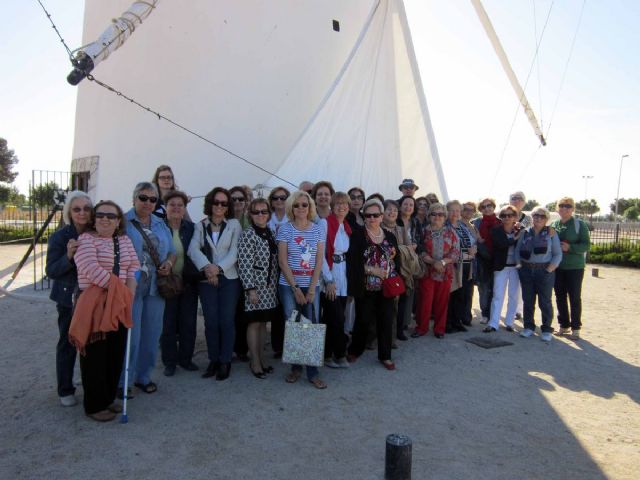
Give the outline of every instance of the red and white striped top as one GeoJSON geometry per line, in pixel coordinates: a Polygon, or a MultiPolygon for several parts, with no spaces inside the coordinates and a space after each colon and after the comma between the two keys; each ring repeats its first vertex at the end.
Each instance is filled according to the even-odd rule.
{"type": "MultiPolygon", "coordinates": [[[[78,239],[79,243],[74,259],[77,268],[79,289],[84,290],[93,284],[106,288],[113,269],[114,259],[113,239],[101,237],[90,233],[84,233],[78,239]]],[[[124,282],[128,278],[135,278],[135,274],[141,267],[136,252],[130,239],[126,236],[119,236],[120,262],[119,279],[124,282]]]]}

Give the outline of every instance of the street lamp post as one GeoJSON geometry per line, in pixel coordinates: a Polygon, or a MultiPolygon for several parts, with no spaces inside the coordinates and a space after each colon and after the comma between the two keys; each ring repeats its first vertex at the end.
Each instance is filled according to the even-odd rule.
{"type": "Polygon", "coordinates": [[[588,193],[588,182],[589,180],[594,178],[593,176],[589,175],[583,175],[582,177],[585,181],[585,190],[584,199],[587,200],[588,200],[587,191],[588,193]]]}
{"type": "Polygon", "coordinates": [[[619,175],[616,198],[615,211],[616,222],[617,221],[619,204],[619,194],[620,190],[621,176],[624,157],[625,158],[629,156],[628,154],[625,154],[621,156],[621,160],[620,164],[619,175]]]}

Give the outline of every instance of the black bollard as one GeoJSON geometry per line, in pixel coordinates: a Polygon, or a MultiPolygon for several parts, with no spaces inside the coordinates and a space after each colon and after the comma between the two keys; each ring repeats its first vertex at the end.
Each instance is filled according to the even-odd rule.
{"type": "Polygon", "coordinates": [[[386,437],[385,472],[385,480],[411,480],[412,449],[412,441],[408,436],[399,434],[391,434],[386,437]]]}

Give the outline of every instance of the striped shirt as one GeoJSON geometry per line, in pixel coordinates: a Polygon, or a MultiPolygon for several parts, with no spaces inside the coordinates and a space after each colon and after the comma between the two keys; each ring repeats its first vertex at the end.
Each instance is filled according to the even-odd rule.
{"type": "MultiPolygon", "coordinates": [[[[79,236],[78,248],[74,257],[77,268],[79,289],[84,290],[93,284],[106,288],[113,269],[114,262],[113,239],[102,237],[89,233],[85,233],[79,236]]],[[[124,282],[127,278],[135,278],[135,274],[140,268],[140,264],[131,240],[126,236],[119,236],[120,262],[119,278],[124,282]]]]}
{"type": "MultiPolygon", "coordinates": [[[[308,228],[303,231],[296,229],[290,222],[283,225],[279,228],[276,240],[279,243],[283,242],[287,244],[288,260],[288,265],[292,272],[295,279],[296,284],[302,287],[309,287],[315,267],[318,245],[325,242],[323,231],[319,224],[310,223],[308,228]]],[[[289,285],[281,272],[279,280],[279,284],[284,285],[289,285]]]]}

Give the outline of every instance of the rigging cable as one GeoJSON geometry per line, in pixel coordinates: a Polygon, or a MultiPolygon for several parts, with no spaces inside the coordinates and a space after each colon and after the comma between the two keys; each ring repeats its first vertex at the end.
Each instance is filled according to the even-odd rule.
{"type": "MultiPolygon", "coordinates": [[[[509,129],[503,149],[491,183],[489,191],[493,191],[497,177],[501,169],[502,164],[504,160],[505,154],[509,144],[513,129],[515,125],[521,105],[519,101],[515,111],[511,125],[509,129]]],[[[539,50],[540,45],[549,22],[550,16],[555,0],[550,5],[542,31],[534,53],[534,57],[532,60],[526,80],[523,87],[523,92],[525,91],[532,73],[539,50]]]]}
{"type": "MultiPolygon", "coordinates": [[[[540,63],[539,60],[540,56],[538,55],[536,58],[536,66],[538,85],[539,112],[540,122],[540,127],[544,132],[543,113],[542,108],[543,104],[542,100],[541,87],[540,63]]],[[[534,44],[537,45],[538,44],[537,23],[537,15],[535,3],[536,0],[532,0],[533,11],[534,25],[534,44]]]]}
{"type": "MultiPolygon", "coordinates": [[[[176,127],[190,134],[211,145],[269,175],[280,180],[285,183],[292,186],[297,189],[297,185],[292,182],[287,180],[251,161],[196,132],[188,128],[155,110],[140,103],[134,99],[111,86],[99,80],[92,75],[87,75],[87,79],[125,99],[142,109],[157,116],[159,120],[164,120],[176,127]]],[[[72,66],[74,63],[72,52],[67,45],[55,24],[51,16],[40,0],[36,0],[42,8],[45,14],[51,23],[61,42],[68,53],[72,66]]]]}

